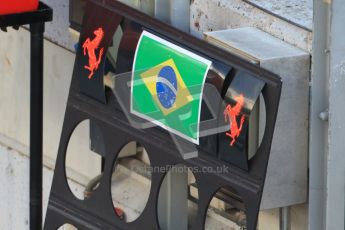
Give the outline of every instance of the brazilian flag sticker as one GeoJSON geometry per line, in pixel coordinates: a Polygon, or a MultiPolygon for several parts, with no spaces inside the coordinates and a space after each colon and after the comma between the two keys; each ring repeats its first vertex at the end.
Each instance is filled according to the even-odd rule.
{"type": "Polygon", "coordinates": [[[176,45],[144,30],[137,46],[133,65],[131,95],[131,113],[154,123],[159,126],[196,144],[199,144],[199,128],[202,93],[207,73],[211,65],[211,61],[176,45]]]}

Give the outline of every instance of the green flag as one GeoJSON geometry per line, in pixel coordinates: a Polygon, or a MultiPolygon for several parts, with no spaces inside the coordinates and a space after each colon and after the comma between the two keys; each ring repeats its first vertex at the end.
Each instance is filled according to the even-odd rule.
{"type": "Polygon", "coordinates": [[[146,31],[143,32],[137,46],[133,65],[131,103],[131,113],[150,121],[158,125],[171,132],[199,145],[199,129],[202,92],[206,76],[211,63],[210,61],[198,55],[176,45],[146,31]]]}

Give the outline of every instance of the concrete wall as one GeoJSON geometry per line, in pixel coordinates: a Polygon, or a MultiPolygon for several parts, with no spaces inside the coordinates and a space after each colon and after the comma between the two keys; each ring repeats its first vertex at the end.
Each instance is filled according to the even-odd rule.
{"type": "MultiPolygon", "coordinates": [[[[29,32],[21,28],[18,32],[11,30],[7,33],[0,33],[0,68],[3,80],[0,86],[1,97],[0,98],[1,108],[8,108],[0,111],[1,122],[0,125],[0,137],[2,135],[15,140],[27,146],[29,142],[29,56],[29,32]]],[[[71,79],[75,56],[73,53],[50,42],[45,41],[45,54],[44,59],[45,63],[44,72],[44,150],[46,160],[50,165],[54,164],[60,137],[68,94],[71,79]]],[[[77,159],[72,157],[72,162],[67,162],[67,166],[70,166],[80,172],[85,172],[80,176],[88,177],[95,174],[100,170],[96,167],[87,168],[88,163],[83,161],[82,157],[78,159],[79,164],[76,163],[77,159]]],[[[86,142],[88,139],[86,131],[83,136],[79,134],[75,142],[75,145],[71,146],[72,152],[75,152],[88,154],[89,149],[82,149],[79,147],[81,142],[86,142]]],[[[90,160],[95,160],[97,157],[91,157],[90,160]]],[[[78,177],[78,180],[84,179],[78,177]]],[[[83,127],[85,131],[87,127],[83,127]]]]}
{"type": "MultiPolygon", "coordinates": [[[[29,229],[29,182],[28,178],[29,172],[29,159],[26,154],[20,151],[28,152],[27,148],[19,143],[12,142],[11,144],[7,143],[0,143],[0,179],[1,187],[0,198],[3,202],[0,202],[0,229],[9,230],[25,230],[29,229]],[[7,145],[13,146],[17,149],[13,149],[7,145]]],[[[53,171],[48,167],[44,167],[43,173],[44,177],[43,184],[44,212],[45,213],[53,175],[53,171]]],[[[74,192],[79,194],[83,194],[83,187],[79,184],[71,180],[69,180],[70,185],[74,192]]]]}
{"type": "MultiPolygon", "coordinates": [[[[29,163],[28,158],[29,152],[28,148],[29,138],[29,32],[21,28],[18,32],[11,30],[7,33],[0,33],[0,72],[1,78],[0,93],[0,183],[2,188],[0,194],[1,200],[5,202],[0,202],[0,229],[28,229],[29,209],[29,163]]],[[[44,74],[45,78],[44,87],[44,161],[45,165],[44,172],[44,200],[48,198],[57,151],[65,108],[74,60],[74,54],[46,40],[45,45],[45,69],[44,74]]],[[[74,180],[70,183],[73,190],[77,193],[82,193],[82,186],[74,181],[82,181],[83,176],[75,173],[74,180]]]]}
{"type": "MultiPolygon", "coordinates": [[[[191,6],[191,18],[190,23],[191,33],[197,36],[202,36],[203,32],[230,28],[251,27],[255,27],[272,35],[297,47],[307,51],[311,51],[312,36],[312,32],[308,30],[292,24],[282,19],[276,17],[241,0],[194,0],[191,6]]],[[[271,0],[260,1],[263,2],[268,2],[271,0]]]]}

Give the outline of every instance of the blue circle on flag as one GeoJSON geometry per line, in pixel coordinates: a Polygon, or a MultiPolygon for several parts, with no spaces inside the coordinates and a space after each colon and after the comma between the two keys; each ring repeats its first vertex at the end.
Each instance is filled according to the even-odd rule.
{"type": "Polygon", "coordinates": [[[163,107],[167,109],[171,108],[174,104],[176,100],[177,88],[177,81],[176,74],[174,70],[171,66],[164,66],[159,72],[156,84],[156,88],[157,94],[159,101],[163,107]]]}

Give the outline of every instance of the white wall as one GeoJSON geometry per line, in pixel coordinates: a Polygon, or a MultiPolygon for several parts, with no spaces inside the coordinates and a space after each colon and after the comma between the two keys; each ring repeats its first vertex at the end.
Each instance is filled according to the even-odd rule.
{"type": "MultiPolygon", "coordinates": [[[[3,202],[0,202],[0,229],[7,230],[25,230],[29,229],[29,182],[28,178],[29,172],[29,159],[26,155],[19,151],[6,146],[10,143],[5,144],[1,143],[0,146],[0,181],[1,187],[0,198],[3,202]]],[[[43,194],[44,214],[46,211],[47,203],[53,176],[53,172],[50,168],[44,167],[43,173],[44,177],[43,182],[43,194]]],[[[69,180],[69,183],[73,191],[78,194],[83,194],[83,187],[79,184],[69,180]]],[[[19,143],[12,143],[10,145],[22,150],[27,153],[28,149],[19,143]]]]}
{"type": "MultiPolygon", "coordinates": [[[[29,199],[29,160],[28,162],[29,127],[29,32],[22,28],[18,32],[10,29],[8,33],[0,33],[0,75],[1,79],[0,90],[0,178],[1,188],[6,188],[0,190],[0,196],[4,202],[0,202],[0,229],[28,229],[29,199]]],[[[44,59],[45,63],[44,76],[44,167],[44,196],[46,200],[50,189],[54,165],[58,147],[71,77],[74,61],[74,54],[50,42],[45,41],[45,54],[44,59]]],[[[92,176],[98,169],[96,166],[89,169],[81,168],[88,164],[79,164],[75,161],[71,163],[73,168],[77,165],[82,166],[77,169],[87,173],[86,175],[81,175],[77,172],[72,175],[74,181],[80,181],[81,184],[87,182],[88,172],[92,176]]],[[[83,187],[76,183],[72,182],[73,189],[80,193],[83,187]]],[[[82,142],[82,137],[78,137],[82,142]]]]}

